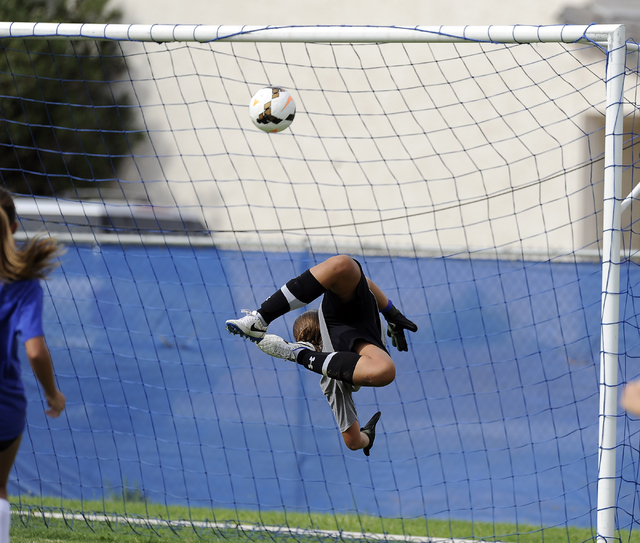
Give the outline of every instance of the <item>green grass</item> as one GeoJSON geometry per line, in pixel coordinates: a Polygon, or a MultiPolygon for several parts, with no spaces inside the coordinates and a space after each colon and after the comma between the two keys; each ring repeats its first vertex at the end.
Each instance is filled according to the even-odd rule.
{"type": "MultiPolygon", "coordinates": [[[[12,517],[11,541],[15,543],[40,542],[156,542],[160,539],[172,539],[187,542],[220,541],[230,543],[277,539],[278,543],[296,539],[309,541],[334,540],[336,536],[308,533],[294,537],[285,529],[279,534],[259,528],[264,527],[287,527],[303,530],[393,534],[428,538],[467,539],[513,543],[581,543],[595,540],[595,535],[589,528],[561,527],[540,528],[535,526],[456,521],[415,519],[385,519],[360,515],[338,515],[200,509],[175,506],[167,507],[146,502],[142,499],[85,502],[47,498],[23,500],[11,499],[13,513],[20,511],[23,515],[12,517]],[[147,525],[143,519],[160,519],[161,525],[147,525]],[[106,521],[89,518],[91,514],[110,516],[106,521]],[[224,524],[225,528],[198,525],[205,522],[224,524]],[[188,521],[170,526],[161,520],[188,521]],[[65,518],[49,518],[52,513],[63,514],[65,518]],[[238,529],[238,525],[250,525],[251,530],[238,529]],[[131,522],[126,519],[139,519],[140,524],[131,522]]],[[[640,536],[619,534],[625,543],[640,543],[640,536]]]]}

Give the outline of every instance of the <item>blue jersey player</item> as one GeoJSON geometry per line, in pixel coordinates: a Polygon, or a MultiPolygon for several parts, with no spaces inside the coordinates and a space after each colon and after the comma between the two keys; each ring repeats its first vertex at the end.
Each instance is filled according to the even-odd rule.
{"type": "Polygon", "coordinates": [[[0,543],[9,543],[10,513],[7,491],[8,477],[15,460],[26,423],[26,400],[18,356],[19,342],[23,342],[33,371],[43,389],[48,408],[45,412],[49,417],[58,417],[65,407],[65,397],[58,389],[55,381],[50,353],[45,342],[42,324],[43,290],[39,280],[45,278],[55,265],[60,248],[52,238],[36,238],[17,249],[13,238],[17,225],[15,206],[11,194],[0,188],[0,543]]]}

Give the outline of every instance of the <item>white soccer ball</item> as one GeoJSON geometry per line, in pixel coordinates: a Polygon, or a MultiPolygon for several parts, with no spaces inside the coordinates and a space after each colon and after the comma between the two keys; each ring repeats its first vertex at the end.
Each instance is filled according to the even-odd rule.
{"type": "Polygon", "coordinates": [[[249,107],[249,111],[251,119],[256,127],[266,132],[279,132],[287,128],[294,120],[296,109],[295,103],[290,93],[285,89],[278,87],[266,87],[259,90],[251,99],[249,107]]]}

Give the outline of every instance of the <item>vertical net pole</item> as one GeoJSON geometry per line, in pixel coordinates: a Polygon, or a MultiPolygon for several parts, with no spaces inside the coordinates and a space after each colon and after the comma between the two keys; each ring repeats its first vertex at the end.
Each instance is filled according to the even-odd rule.
{"type": "Polygon", "coordinates": [[[618,378],[620,271],[621,227],[621,202],[623,123],[622,98],[624,87],[624,73],[626,54],[624,25],[620,27],[609,35],[608,44],[609,49],[606,80],[607,96],[605,150],[603,226],[602,299],[599,436],[597,516],[597,534],[599,543],[613,543],[615,534],[616,441],[617,392],[618,378]]]}

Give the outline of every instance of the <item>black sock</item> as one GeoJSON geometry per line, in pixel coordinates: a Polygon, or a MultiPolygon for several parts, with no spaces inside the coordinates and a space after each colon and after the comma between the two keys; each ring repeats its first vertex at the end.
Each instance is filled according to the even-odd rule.
{"type": "Polygon", "coordinates": [[[326,290],[317,280],[308,269],[302,274],[286,283],[285,285],[266,300],[262,304],[258,311],[267,324],[290,311],[304,306],[321,296],[326,290]]]}
{"type": "Polygon", "coordinates": [[[297,362],[311,371],[346,383],[353,384],[353,374],[358,361],[361,356],[356,353],[347,351],[326,353],[321,353],[309,350],[302,350],[298,355],[297,362]]]}

